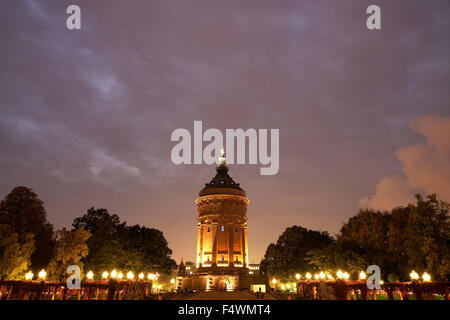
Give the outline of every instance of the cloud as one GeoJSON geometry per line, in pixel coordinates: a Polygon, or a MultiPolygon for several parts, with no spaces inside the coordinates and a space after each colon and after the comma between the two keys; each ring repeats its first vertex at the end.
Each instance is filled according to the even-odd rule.
{"type": "Polygon", "coordinates": [[[119,159],[112,156],[108,155],[101,151],[95,151],[93,159],[90,169],[93,174],[102,181],[108,181],[112,179],[124,176],[140,176],[140,170],[119,159]]]}
{"type": "Polygon", "coordinates": [[[401,163],[404,177],[392,176],[383,178],[375,185],[375,194],[369,197],[362,198],[359,202],[359,206],[370,207],[377,209],[389,210],[394,207],[404,205],[412,201],[415,193],[420,192],[428,194],[435,193],[444,200],[450,200],[450,117],[446,118],[434,115],[428,115],[410,122],[410,128],[415,132],[422,135],[426,138],[425,143],[415,144],[401,148],[396,151],[395,155],[401,163]]]}

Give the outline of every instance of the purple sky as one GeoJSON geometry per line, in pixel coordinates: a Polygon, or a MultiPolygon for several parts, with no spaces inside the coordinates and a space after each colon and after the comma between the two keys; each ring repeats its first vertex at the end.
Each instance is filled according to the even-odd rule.
{"type": "Polygon", "coordinates": [[[45,202],[49,220],[58,228],[69,226],[91,206],[106,208],[131,224],[139,224],[163,230],[176,260],[195,258],[197,213],[194,201],[199,191],[215,174],[214,165],[173,165],[170,159],[172,131],[177,128],[193,129],[193,120],[203,120],[203,128],[280,128],[280,172],[274,176],[260,176],[259,165],[233,165],[229,173],[247,192],[250,202],[248,213],[250,261],[259,261],[268,245],[288,226],[297,225],[336,233],[344,222],[362,206],[386,208],[406,203],[415,192],[437,192],[443,199],[450,200],[450,4],[449,0],[417,1],[321,1],[255,1],[97,1],[77,0],[39,1],[12,0],[0,2],[0,198],[4,197],[15,185],[32,187],[45,202]],[[69,4],[78,4],[82,11],[82,31],[70,31],[65,28],[66,9],[69,4]],[[365,25],[367,5],[378,3],[382,10],[382,31],[369,31],[365,25]]]}

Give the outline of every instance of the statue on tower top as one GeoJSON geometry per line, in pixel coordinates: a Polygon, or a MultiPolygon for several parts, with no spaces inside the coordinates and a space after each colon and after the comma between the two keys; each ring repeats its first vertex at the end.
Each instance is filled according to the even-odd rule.
{"type": "Polygon", "coordinates": [[[226,160],[224,148],[222,148],[221,151],[221,157],[219,157],[218,167],[219,166],[226,166],[226,160]]]}

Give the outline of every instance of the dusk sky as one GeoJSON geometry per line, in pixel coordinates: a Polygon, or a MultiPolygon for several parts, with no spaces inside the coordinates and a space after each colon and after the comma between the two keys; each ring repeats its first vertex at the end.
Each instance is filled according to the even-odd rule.
{"type": "Polygon", "coordinates": [[[171,132],[179,127],[193,131],[194,120],[202,120],[204,129],[280,129],[280,169],[277,175],[261,176],[260,165],[231,165],[229,174],[246,190],[249,199],[248,224],[250,262],[259,262],[270,242],[275,242],[286,227],[297,225],[334,234],[361,207],[388,209],[411,202],[415,193],[437,193],[442,200],[450,200],[450,6],[449,0],[393,1],[334,0],[166,1],[10,0],[0,2],[0,199],[16,186],[23,185],[32,188],[45,203],[48,219],[58,229],[69,226],[90,207],[105,208],[128,223],[157,228],[163,232],[176,260],[195,258],[197,210],[194,201],[198,193],[215,174],[214,165],[174,165],[171,160],[171,132]],[[365,10],[371,3],[381,6],[382,30],[367,30],[365,10]],[[67,30],[66,9],[71,3],[81,6],[81,30],[67,30]]]}

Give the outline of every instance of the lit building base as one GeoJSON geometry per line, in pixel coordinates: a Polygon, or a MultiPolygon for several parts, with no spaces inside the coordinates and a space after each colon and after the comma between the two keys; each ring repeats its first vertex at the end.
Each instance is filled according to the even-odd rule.
{"type": "Polygon", "coordinates": [[[176,280],[177,286],[177,290],[183,291],[184,290],[191,290],[212,291],[216,290],[221,291],[231,291],[247,289],[256,284],[269,286],[267,277],[238,274],[192,274],[194,275],[178,276],[176,280]]]}

